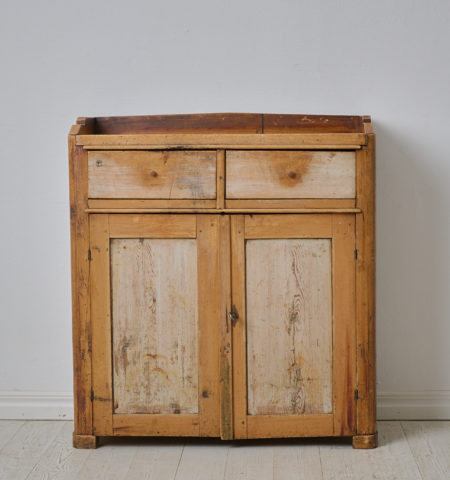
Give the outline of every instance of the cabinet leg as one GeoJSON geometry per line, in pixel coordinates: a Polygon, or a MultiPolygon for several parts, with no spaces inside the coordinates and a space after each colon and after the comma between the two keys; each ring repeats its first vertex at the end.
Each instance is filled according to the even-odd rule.
{"type": "Polygon", "coordinates": [[[361,435],[353,435],[352,440],[353,448],[358,449],[369,449],[376,448],[378,445],[378,436],[377,432],[373,434],[361,435]]]}
{"type": "Polygon", "coordinates": [[[73,436],[73,446],[74,448],[83,449],[93,449],[97,448],[97,441],[98,437],[94,435],[78,435],[74,433],[73,436]]]}

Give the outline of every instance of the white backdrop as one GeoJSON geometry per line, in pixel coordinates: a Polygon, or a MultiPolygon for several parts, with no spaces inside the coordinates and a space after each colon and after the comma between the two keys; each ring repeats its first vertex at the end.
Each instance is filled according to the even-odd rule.
{"type": "Polygon", "coordinates": [[[0,23],[0,229],[0,417],[51,418],[70,414],[72,378],[67,132],[78,116],[213,112],[317,113],[322,114],[369,114],[373,116],[377,139],[377,314],[379,415],[385,418],[450,418],[450,150],[448,141],[450,129],[450,3],[446,0],[377,0],[318,1],[294,0],[120,1],[2,0],[0,23]]]}

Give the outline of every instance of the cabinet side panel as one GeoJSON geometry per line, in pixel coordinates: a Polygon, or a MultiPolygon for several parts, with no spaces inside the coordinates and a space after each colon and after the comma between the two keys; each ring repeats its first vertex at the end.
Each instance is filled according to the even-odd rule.
{"type": "Polygon", "coordinates": [[[111,264],[114,384],[114,413],[185,414],[198,413],[198,373],[197,360],[198,356],[197,267],[196,239],[111,239],[111,264]]]}
{"type": "Polygon", "coordinates": [[[367,147],[357,153],[357,207],[361,209],[362,213],[357,215],[356,222],[356,242],[358,253],[356,273],[357,314],[357,386],[358,390],[357,413],[357,434],[372,434],[376,432],[376,391],[375,350],[375,134],[367,135],[368,141],[367,147]]]}
{"type": "Polygon", "coordinates": [[[331,273],[331,239],[276,239],[272,240],[248,240],[246,245],[247,293],[247,315],[248,415],[288,415],[331,413],[333,409],[332,394],[332,296],[331,273]]]}
{"type": "Polygon", "coordinates": [[[92,435],[92,429],[91,374],[91,338],[89,288],[89,263],[88,259],[89,243],[89,237],[88,214],[84,212],[87,207],[87,154],[82,148],[75,145],[75,136],[69,135],[70,204],[71,232],[71,263],[72,285],[73,351],[74,379],[74,433],[78,435],[92,435]]]}

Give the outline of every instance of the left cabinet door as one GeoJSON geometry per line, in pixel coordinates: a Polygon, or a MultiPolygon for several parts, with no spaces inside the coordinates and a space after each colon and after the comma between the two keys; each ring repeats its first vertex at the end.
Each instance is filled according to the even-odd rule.
{"type": "Polygon", "coordinates": [[[219,393],[219,341],[220,297],[218,249],[220,216],[214,215],[170,214],[92,214],[90,218],[92,349],[93,413],[94,435],[219,436],[220,422],[219,393]]]}

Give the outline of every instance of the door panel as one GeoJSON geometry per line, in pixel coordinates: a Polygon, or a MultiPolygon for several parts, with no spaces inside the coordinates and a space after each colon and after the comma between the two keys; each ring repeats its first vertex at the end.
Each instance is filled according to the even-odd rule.
{"type": "Polygon", "coordinates": [[[197,267],[196,239],[111,239],[111,272],[113,359],[114,413],[144,413],[157,414],[198,413],[198,375],[197,360],[198,356],[197,267]]]}
{"type": "Polygon", "coordinates": [[[259,215],[234,217],[231,224],[232,250],[232,302],[239,316],[233,332],[233,366],[235,438],[281,437],[315,435],[351,435],[354,430],[355,308],[354,215],[336,214],[302,215],[259,215]]]}
{"type": "Polygon", "coordinates": [[[264,240],[247,240],[246,245],[247,346],[248,390],[248,415],[272,415],[332,413],[332,306],[331,283],[331,239],[268,239],[264,240]],[[270,351],[270,363],[266,360],[270,351]]]}
{"type": "Polygon", "coordinates": [[[213,215],[112,215],[100,214],[91,216],[92,335],[94,370],[94,422],[96,435],[158,435],[219,436],[220,413],[219,396],[219,349],[220,295],[218,250],[220,217],[213,215]],[[104,285],[111,285],[110,291],[104,285]]]}

